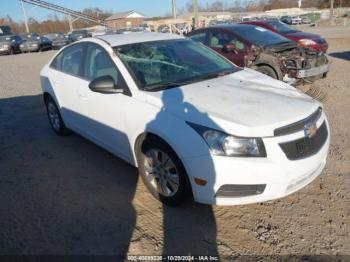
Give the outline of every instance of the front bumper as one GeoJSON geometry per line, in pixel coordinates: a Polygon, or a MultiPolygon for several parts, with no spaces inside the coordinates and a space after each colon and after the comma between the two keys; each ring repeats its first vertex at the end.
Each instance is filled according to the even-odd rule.
{"type": "MultiPolygon", "coordinates": [[[[267,158],[238,158],[218,156],[204,156],[182,160],[190,177],[194,198],[198,202],[206,204],[227,205],[240,205],[268,201],[284,197],[297,191],[304,187],[320,175],[325,165],[329,147],[329,128],[327,122],[328,135],[327,139],[322,148],[315,154],[309,157],[299,160],[292,161],[288,159],[278,144],[298,139],[304,136],[303,131],[284,136],[263,138],[267,153],[267,158]],[[237,194],[233,197],[226,195],[218,194],[223,187],[229,185],[240,186],[251,186],[253,189],[258,187],[264,188],[263,192],[259,192],[246,196],[238,196],[237,194]],[[198,178],[207,181],[206,186],[199,186],[194,182],[194,178],[198,178]]],[[[317,123],[318,129],[326,119],[324,115],[317,123]]]]}
{"type": "Polygon", "coordinates": [[[308,69],[304,70],[298,70],[296,74],[296,78],[302,79],[303,78],[313,77],[318,76],[322,76],[327,73],[330,69],[331,64],[329,63],[328,63],[321,66],[308,69]]]}
{"type": "Polygon", "coordinates": [[[52,48],[55,49],[60,49],[65,46],[68,45],[68,42],[61,42],[57,43],[53,42],[52,44],[52,48]]]}
{"type": "Polygon", "coordinates": [[[0,47],[0,54],[9,54],[10,52],[10,47],[5,47],[7,48],[3,47],[0,47]]]}
{"type": "Polygon", "coordinates": [[[34,52],[39,50],[39,46],[26,46],[22,47],[22,45],[20,48],[21,52],[34,52]]]}

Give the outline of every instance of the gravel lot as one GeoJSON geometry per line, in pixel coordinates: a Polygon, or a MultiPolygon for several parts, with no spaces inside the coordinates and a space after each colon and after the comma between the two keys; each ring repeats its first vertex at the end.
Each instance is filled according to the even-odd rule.
{"type": "MultiPolygon", "coordinates": [[[[350,255],[350,132],[350,29],[338,29],[334,30],[324,29],[330,45],[330,58],[333,63],[329,77],[309,86],[302,86],[303,90],[324,101],[325,109],[330,121],[332,134],[330,154],[326,168],[320,177],[304,189],[284,199],[262,204],[228,207],[213,207],[191,203],[179,208],[164,207],[151,197],[138,177],[136,169],[77,135],[62,138],[55,135],[49,127],[40,93],[39,74],[41,68],[53,55],[54,51],[0,57],[0,254],[130,254],[134,255],[179,254],[218,254],[222,257],[235,257],[258,254],[283,255],[289,254],[310,255],[318,254],[341,255],[350,255]]],[[[318,27],[316,32],[323,32],[318,27]]]]}

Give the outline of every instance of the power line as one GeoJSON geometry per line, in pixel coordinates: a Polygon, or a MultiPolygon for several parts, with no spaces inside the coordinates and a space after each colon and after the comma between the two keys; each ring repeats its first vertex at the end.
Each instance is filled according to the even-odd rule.
{"type": "Polygon", "coordinates": [[[26,3],[44,8],[50,10],[64,14],[68,16],[70,21],[70,25],[72,28],[71,24],[72,24],[71,18],[80,19],[89,22],[91,22],[102,25],[105,25],[104,21],[101,20],[95,17],[76,11],[60,6],[47,2],[40,0],[19,0],[21,5],[22,11],[24,18],[27,32],[29,33],[29,29],[26,15],[23,3],[26,3]]]}

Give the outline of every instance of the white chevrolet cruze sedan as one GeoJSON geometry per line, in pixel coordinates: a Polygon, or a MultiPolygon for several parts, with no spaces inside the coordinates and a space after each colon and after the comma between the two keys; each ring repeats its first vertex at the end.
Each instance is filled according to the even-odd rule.
{"type": "Polygon", "coordinates": [[[318,177],[325,166],[329,145],[329,126],[321,104],[286,84],[249,69],[240,68],[206,47],[191,40],[175,35],[151,33],[136,33],[125,35],[109,35],[86,39],[68,46],[62,50],[41,70],[41,81],[45,103],[52,128],[59,135],[69,134],[69,130],[76,132],[137,167],[145,184],[154,197],[168,205],[178,205],[191,195],[200,203],[223,205],[247,204],[281,198],[302,188],[318,177]]]}

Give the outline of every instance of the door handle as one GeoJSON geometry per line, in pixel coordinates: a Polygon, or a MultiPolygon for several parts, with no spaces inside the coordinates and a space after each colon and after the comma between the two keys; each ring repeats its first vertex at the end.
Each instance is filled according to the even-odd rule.
{"type": "Polygon", "coordinates": [[[80,93],[78,93],[78,97],[83,100],[87,100],[87,96],[84,95],[80,93]]]}
{"type": "Polygon", "coordinates": [[[80,88],[77,90],[77,94],[79,98],[79,99],[86,100],[87,100],[87,97],[84,91],[83,92],[80,88]]]}

